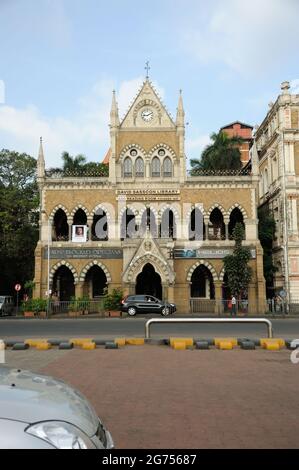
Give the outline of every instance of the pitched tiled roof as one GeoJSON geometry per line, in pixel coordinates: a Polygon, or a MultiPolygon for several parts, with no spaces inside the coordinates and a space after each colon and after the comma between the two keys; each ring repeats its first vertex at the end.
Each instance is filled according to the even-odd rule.
{"type": "Polygon", "coordinates": [[[111,148],[109,148],[102,162],[102,163],[107,164],[108,164],[110,159],[111,153],[111,148]]]}

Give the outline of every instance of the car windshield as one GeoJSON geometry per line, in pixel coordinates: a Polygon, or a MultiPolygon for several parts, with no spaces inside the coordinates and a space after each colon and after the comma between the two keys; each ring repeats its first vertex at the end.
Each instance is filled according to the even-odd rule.
{"type": "Polygon", "coordinates": [[[4,303],[5,299],[5,297],[4,296],[0,296],[0,306],[4,303]]]}

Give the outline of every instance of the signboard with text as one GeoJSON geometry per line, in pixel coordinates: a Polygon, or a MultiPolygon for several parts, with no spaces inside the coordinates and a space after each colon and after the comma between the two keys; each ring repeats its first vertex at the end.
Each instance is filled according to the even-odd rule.
{"type": "MultiPolygon", "coordinates": [[[[50,247],[50,259],[123,259],[123,250],[116,248],[96,248],[92,247],[88,248],[76,248],[50,247]]],[[[46,260],[48,252],[47,248],[45,246],[43,256],[46,260]]]]}

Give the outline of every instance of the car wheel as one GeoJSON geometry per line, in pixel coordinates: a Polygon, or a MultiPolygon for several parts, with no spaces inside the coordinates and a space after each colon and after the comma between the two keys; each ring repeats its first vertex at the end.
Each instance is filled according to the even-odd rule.
{"type": "Polygon", "coordinates": [[[136,308],[134,307],[129,307],[128,310],[128,315],[131,316],[135,316],[137,312],[136,308]]]}
{"type": "Polygon", "coordinates": [[[170,310],[169,307],[164,307],[161,312],[162,316],[168,316],[170,314],[170,310]]]}

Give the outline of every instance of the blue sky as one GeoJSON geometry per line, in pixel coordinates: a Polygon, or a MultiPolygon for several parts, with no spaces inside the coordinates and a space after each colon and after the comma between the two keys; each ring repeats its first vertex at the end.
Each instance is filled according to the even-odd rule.
{"type": "Polygon", "coordinates": [[[294,92],[299,93],[299,0],[212,0],[208,2],[200,0],[125,0],[0,0],[0,148],[7,148],[36,155],[41,134],[43,139],[47,167],[59,164],[61,151],[66,150],[73,154],[84,153],[88,160],[101,161],[109,145],[109,113],[112,90],[116,88],[121,115],[125,112],[145,75],[145,61],[150,60],[150,77],[160,93],[170,113],[175,116],[179,89],[182,89],[186,115],[186,147],[188,157],[198,157],[212,132],[237,119],[253,125],[260,123],[267,111],[269,101],[274,101],[280,90],[280,83],[285,80],[291,81],[294,92]]]}

